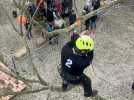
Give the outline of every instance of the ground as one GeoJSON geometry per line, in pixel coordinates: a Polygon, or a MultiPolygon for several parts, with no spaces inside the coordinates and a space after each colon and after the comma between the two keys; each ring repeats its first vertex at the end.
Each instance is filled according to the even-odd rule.
{"type": "MultiPolygon", "coordinates": [[[[99,91],[99,95],[107,100],[134,100],[134,95],[131,89],[131,85],[134,80],[134,43],[134,7],[125,7],[128,5],[134,5],[133,0],[127,0],[125,3],[118,6],[112,7],[109,11],[102,16],[98,22],[97,27],[97,31],[95,39],[95,57],[93,61],[93,65],[95,74],[93,74],[90,76],[92,80],[93,87],[99,91]]],[[[61,84],[61,79],[57,70],[57,66],[59,65],[60,61],[60,51],[65,42],[69,40],[68,34],[61,34],[59,40],[59,45],[51,45],[45,44],[40,47],[36,47],[32,40],[28,42],[32,52],[32,56],[35,64],[41,75],[46,81],[52,84],[61,84]]],[[[16,34],[5,14],[5,13],[1,8],[0,13],[0,51],[4,56],[11,69],[13,66],[11,59],[16,49],[23,46],[22,40],[20,36],[16,34]]],[[[67,92],[59,92],[47,90],[38,93],[19,96],[17,96],[12,100],[90,100],[95,98],[84,98],[83,93],[83,88],[80,86],[78,86],[67,92]]],[[[17,69],[22,73],[20,74],[24,76],[31,79],[36,77],[32,69],[30,61],[28,55],[27,55],[22,58],[16,61],[17,69]]],[[[10,5],[8,0],[1,0],[0,3],[8,10],[10,16],[11,15],[12,5],[10,5]]],[[[82,6],[83,1],[78,0],[79,10],[82,6]]],[[[38,85],[34,85],[33,88],[38,88],[38,85]]],[[[101,99],[96,99],[99,100],[101,99]]]]}

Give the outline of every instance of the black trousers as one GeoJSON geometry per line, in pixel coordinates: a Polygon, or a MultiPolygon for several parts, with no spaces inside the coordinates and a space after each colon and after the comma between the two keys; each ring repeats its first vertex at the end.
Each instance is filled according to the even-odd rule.
{"type": "Polygon", "coordinates": [[[66,89],[68,85],[71,84],[77,85],[82,84],[82,85],[84,89],[84,95],[92,95],[92,87],[91,80],[88,76],[83,73],[82,75],[78,76],[74,76],[68,73],[65,69],[61,68],[61,73],[60,74],[63,80],[63,85],[65,85],[66,89]]]}

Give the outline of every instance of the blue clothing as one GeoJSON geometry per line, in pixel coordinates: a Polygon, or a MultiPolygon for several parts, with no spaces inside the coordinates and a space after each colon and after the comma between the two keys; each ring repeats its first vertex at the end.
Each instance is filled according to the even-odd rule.
{"type": "Polygon", "coordinates": [[[54,30],[52,26],[50,25],[48,25],[48,30],[47,28],[48,32],[52,32],[54,30]]]}
{"type": "Polygon", "coordinates": [[[28,6],[28,10],[31,15],[32,17],[33,15],[36,10],[36,6],[33,4],[28,6]]]}

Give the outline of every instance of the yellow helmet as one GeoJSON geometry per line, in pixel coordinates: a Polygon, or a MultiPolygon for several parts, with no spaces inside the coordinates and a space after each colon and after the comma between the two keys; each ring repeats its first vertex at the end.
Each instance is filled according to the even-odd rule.
{"type": "Polygon", "coordinates": [[[76,46],[79,50],[83,50],[92,51],[94,48],[94,41],[93,40],[90,36],[84,35],[80,36],[76,41],[76,46]]]}

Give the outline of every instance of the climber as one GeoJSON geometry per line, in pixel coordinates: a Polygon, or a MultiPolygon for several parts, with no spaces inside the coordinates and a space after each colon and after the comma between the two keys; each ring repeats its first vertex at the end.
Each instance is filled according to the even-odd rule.
{"type": "Polygon", "coordinates": [[[61,53],[61,63],[60,74],[62,78],[63,81],[62,86],[63,91],[66,91],[68,89],[68,85],[71,84],[77,85],[82,83],[82,84],[84,88],[84,95],[85,97],[89,97],[96,96],[98,91],[92,89],[91,79],[83,73],[84,69],[89,66],[92,62],[93,58],[94,47],[94,43],[93,39],[86,35],[81,35],[81,36],[77,34],[77,36],[67,43],[63,46],[61,53]]]}

